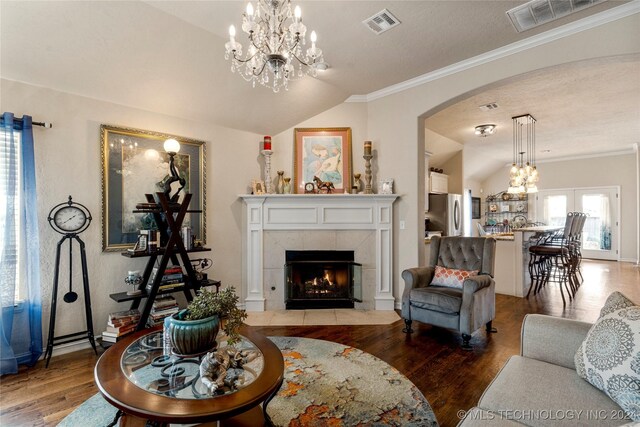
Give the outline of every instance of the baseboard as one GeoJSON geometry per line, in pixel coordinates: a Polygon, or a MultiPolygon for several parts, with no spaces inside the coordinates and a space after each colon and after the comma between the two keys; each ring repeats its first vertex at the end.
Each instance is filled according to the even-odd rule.
{"type": "MultiPolygon", "coordinates": [[[[62,344],[54,346],[52,356],[53,357],[69,353],[92,348],[88,340],[87,341],[71,343],[62,344]]],[[[44,358],[42,355],[40,359],[44,358]]]]}
{"type": "Polygon", "coordinates": [[[640,264],[639,263],[637,259],[629,258],[620,258],[619,261],[622,262],[628,262],[636,264],[640,264]]]}

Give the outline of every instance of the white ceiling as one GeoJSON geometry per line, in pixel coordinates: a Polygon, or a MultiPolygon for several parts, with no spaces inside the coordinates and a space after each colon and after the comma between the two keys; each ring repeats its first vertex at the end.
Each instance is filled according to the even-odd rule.
{"type": "Polygon", "coordinates": [[[563,65],[526,74],[479,91],[460,101],[443,109],[425,120],[425,128],[441,136],[430,139],[431,132],[426,133],[426,149],[437,156],[442,150],[461,149],[461,143],[465,148],[464,163],[466,176],[481,182],[497,169],[512,162],[512,117],[529,113],[536,119],[536,157],[538,161],[631,150],[633,143],[640,143],[640,55],[613,57],[563,65]],[[487,137],[479,137],[474,134],[474,127],[483,124],[497,124],[497,133],[487,137]],[[481,111],[478,106],[496,102],[499,107],[488,112],[481,111]],[[451,144],[441,144],[443,140],[452,140],[451,144]]]}
{"type": "Polygon", "coordinates": [[[307,27],[318,32],[318,42],[331,68],[316,79],[306,78],[293,83],[289,92],[275,94],[263,87],[254,88],[229,70],[229,64],[223,57],[229,24],[239,26],[245,2],[239,1],[3,1],[0,6],[0,76],[6,78],[156,112],[203,121],[262,134],[275,134],[340,103],[352,95],[363,95],[503,46],[626,2],[611,0],[527,32],[517,34],[505,14],[507,10],[524,2],[503,0],[497,1],[299,1],[307,27]],[[378,37],[360,22],[386,7],[403,23],[378,37]]]}

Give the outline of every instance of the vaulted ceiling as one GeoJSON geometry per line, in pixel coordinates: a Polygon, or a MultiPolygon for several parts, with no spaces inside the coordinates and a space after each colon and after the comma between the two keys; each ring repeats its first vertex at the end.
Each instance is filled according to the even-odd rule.
{"type": "MultiPolygon", "coordinates": [[[[363,95],[458,62],[625,3],[611,0],[523,33],[516,33],[505,14],[507,10],[524,2],[471,0],[467,1],[300,1],[305,24],[318,32],[318,44],[331,68],[316,78],[307,78],[294,82],[288,92],[275,94],[263,87],[255,88],[230,71],[229,63],[224,58],[224,45],[230,23],[239,26],[245,1],[0,1],[0,73],[2,77],[147,110],[253,132],[275,134],[342,102],[352,95],[363,95]],[[389,9],[403,24],[377,36],[360,22],[384,8],[389,9]]],[[[461,138],[463,124],[454,122],[435,126],[453,138],[461,138]]],[[[555,116],[548,108],[539,119],[555,116]]],[[[500,121],[500,133],[506,133],[507,124],[500,121]]],[[[580,100],[572,98],[570,102],[579,105],[580,100]]]]}

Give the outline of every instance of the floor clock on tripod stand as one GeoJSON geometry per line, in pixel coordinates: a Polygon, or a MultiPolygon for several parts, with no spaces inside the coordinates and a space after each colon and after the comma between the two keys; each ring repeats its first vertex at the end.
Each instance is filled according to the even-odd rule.
{"type": "Polygon", "coordinates": [[[48,367],[54,346],[73,342],[81,340],[88,339],[97,356],[97,351],[93,331],[92,312],[91,307],[85,245],[79,234],[85,231],[90,225],[92,218],[88,209],[83,205],[73,201],[70,195],[67,202],[60,203],[52,208],[48,216],[49,225],[58,233],[64,235],[57,245],[49,330],[47,346],[44,356],[46,360],[46,367],[48,367]],[[58,287],[62,247],[67,239],[69,243],[69,291],[63,295],[63,302],[70,304],[76,301],[78,297],[77,293],[73,291],[73,253],[74,241],[79,245],[81,260],[85,312],[86,316],[86,330],[56,337],[55,332],[58,287]]]}

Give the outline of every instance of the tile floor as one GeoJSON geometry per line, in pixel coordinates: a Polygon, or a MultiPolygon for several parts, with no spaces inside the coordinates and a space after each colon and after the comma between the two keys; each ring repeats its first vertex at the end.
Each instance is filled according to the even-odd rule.
{"type": "Polygon", "coordinates": [[[351,309],[316,309],[312,310],[281,310],[258,312],[248,312],[248,316],[244,323],[251,326],[292,326],[315,325],[363,325],[390,324],[400,319],[399,315],[394,311],[361,310],[351,309]]]}

